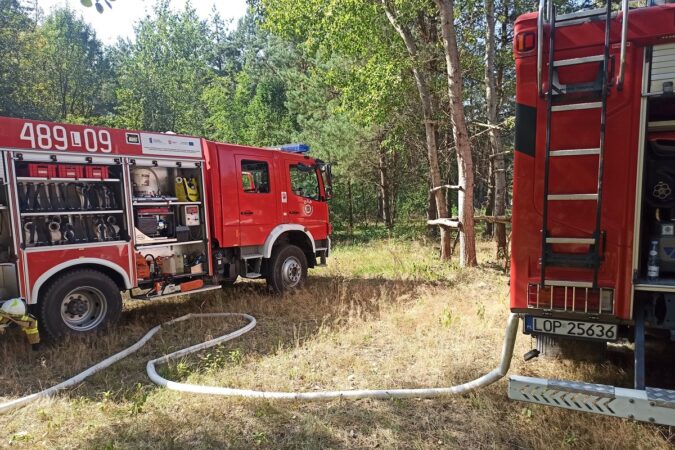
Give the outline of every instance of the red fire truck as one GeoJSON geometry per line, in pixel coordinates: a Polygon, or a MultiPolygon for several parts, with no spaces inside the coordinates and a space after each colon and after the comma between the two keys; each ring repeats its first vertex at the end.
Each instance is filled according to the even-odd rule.
{"type": "Polygon", "coordinates": [[[614,9],[610,1],[604,8],[559,14],[551,2],[542,0],[538,12],[522,15],[515,24],[516,92],[516,129],[512,243],[511,310],[524,316],[524,332],[535,337],[538,351],[587,358],[601,357],[609,341],[631,342],[634,352],[634,385],[631,389],[602,385],[513,376],[508,387],[510,398],[577,410],[675,425],[675,394],[673,380],[647,380],[660,388],[646,387],[645,359],[665,365],[665,354],[646,352],[652,342],[675,340],[675,95],[675,4],[656,4],[630,10],[627,0],[614,9]]]}
{"type": "Polygon", "coordinates": [[[194,137],[13,119],[0,117],[0,302],[21,296],[39,316],[42,330],[53,339],[68,333],[89,333],[117,320],[122,311],[122,290],[134,299],[153,299],[217,289],[240,278],[265,278],[271,289],[279,293],[302,285],[308,269],[325,263],[330,251],[330,227],[327,202],[331,194],[330,166],[305,154],[306,146],[298,145],[267,149],[217,143],[194,137]]]}

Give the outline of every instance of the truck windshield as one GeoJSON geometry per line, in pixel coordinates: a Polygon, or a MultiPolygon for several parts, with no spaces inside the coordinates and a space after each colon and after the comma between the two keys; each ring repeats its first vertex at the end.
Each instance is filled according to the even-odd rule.
{"type": "Polygon", "coordinates": [[[294,194],[298,196],[315,200],[320,200],[319,182],[317,176],[317,172],[310,167],[302,165],[292,165],[290,168],[291,187],[294,194]]]}

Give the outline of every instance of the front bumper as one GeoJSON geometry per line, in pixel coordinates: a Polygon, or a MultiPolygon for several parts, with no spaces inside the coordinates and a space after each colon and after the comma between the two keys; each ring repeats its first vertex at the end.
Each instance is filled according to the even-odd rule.
{"type": "Polygon", "coordinates": [[[671,426],[675,426],[675,391],[657,388],[648,388],[640,390],[622,388],[606,385],[544,379],[514,375],[509,377],[508,395],[510,399],[585,412],[630,419],[671,426]]]}

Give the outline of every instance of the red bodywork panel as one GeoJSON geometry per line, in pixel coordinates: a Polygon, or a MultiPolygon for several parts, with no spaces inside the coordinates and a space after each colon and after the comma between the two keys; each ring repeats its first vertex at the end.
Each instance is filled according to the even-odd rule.
{"type": "MultiPolygon", "coordinates": [[[[635,201],[640,125],[640,112],[644,46],[671,41],[675,38],[675,4],[630,11],[625,80],[622,91],[612,85],[608,99],[601,227],[606,233],[606,248],[599,275],[599,286],[614,289],[615,315],[622,319],[631,319],[633,237],[634,233],[635,201]]],[[[528,284],[540,284],[541,233],[544,184],[546,119],[546,98],[538,95],[536,48],[520,53],[516,50],[516,102],[519,108],[529,110],[529,120],[516,126],[535,128],[527,131],[536,133],[533,149],[516,148],[514,167],[511,275],[511,309],[521,311],[528,309],[528,284]]],[[[555,112],[551,132],[551,150],[598,148],[600,109],[555,112]]],[[[597,156],[577,156],[573,158],[550,158],[549,194],[593,193],[597,191],[597,156]]],[[[557,28],[555,60],[568,59],[602,54],[605,24],[603,20],[557,28]]],[[[549,202],[549,231],[552,236],[591,236],[594,227],[596,203],[591,201],[549,202]]],[[[592,80],[597,70],[597,63],[559,68],[560,81],[564,84],[592,80]]],[[[547,267],[546,279],[590,282],[593,270],[572,268],[547,267]]],[[[524,33],[537,35],[537,13],[522,15],[515,23],[515,38],[524,33]]],[[[611,38],[614,74],[618,73],[621,27],[620,16],[612,22],[611,38]]],[[[575,248],[567,243],[563,251],[584,252],[584,247],[575,248]]],[[[548,31],[544,47],[544,60],[548,61],[548,31]]],[[[548,76],[545,62],[542,77],[545,85],[548,76]]]]}

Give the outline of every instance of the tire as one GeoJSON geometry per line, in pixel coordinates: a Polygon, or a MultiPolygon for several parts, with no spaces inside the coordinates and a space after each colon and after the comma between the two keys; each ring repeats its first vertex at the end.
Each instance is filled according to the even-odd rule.
{"type": "Polygon", "coordinates": [[[300,288],[305,282],[307,277],[308,265],[306,256],[300,248],[294,245],[281,245],[273,250],[268,266],[267,281],[268,285],[272,292],[280,294],[300,288]]]}
{"type": "Polygon", "coordinates": [[[122,297],[119,288],[111,278],[96,270],[84,269],[70,272],[55,279],[49,284],[39,304],[40,314],[40,327],[49,339],[58,340],[68,334],[75,335],[81,335],[95,332],[117,322],[121,315],[122,309],[122,297]]]}
{"type": "Polygon", "coordinates": [[[592,341],[562,338],[557,336],[543,335],[536,335],[536,347],[539,351],[541,356],[553,358],[579,361],[596,362],[601,362],[607,360],[607,342],[603,341],[592,341]]]}

